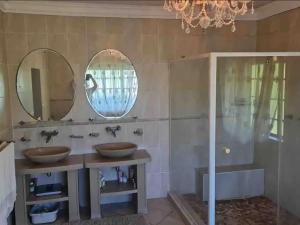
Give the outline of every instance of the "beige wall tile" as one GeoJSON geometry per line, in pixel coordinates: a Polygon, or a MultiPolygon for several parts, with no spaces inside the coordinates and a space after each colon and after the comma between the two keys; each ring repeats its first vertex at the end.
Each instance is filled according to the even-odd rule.
{"type": "Polygon", "coordinates": [[[159,89],[159,85],[160,81],[159,76],[160,76],[160,72],[157,67],[159,65],[156,63],[138,63],[134,65],[138,74],[139,84],[139,90],[144,91],[149,91],[153,90],[158,91],[159,89]]]}
{"type": "Polygon", "coordinates": [[[0,10],[0,32],[1,34],[4,30],[4,23],[3,16],[4,18],[4,13],[0,10]]]}
{"type": "Polygon", "coordinates": [[[23,33],[7,33],[6,36],[6,49],[7,63],[10,64],[18,65],[23,57],[27,54],[28,49],[27,46],[26,35],[23,33]]]}
{"type": "Polygon", "coordinates": [[[87,63],[88,49],[86,43],[86,36],[83,34],[68,34],[68,60],[69,58],[71,62],[75,64],[84,64],[86,61],[87,63]]]}
{"type": "Polygon", "coordinates": [[[5,45],[4,33],[0,33],[0,63],[6,63],[5,60],[5,52],[4,43],[5,45]]]}
{"type": "Polygon", "coordinates": [[[40,15],[25,15],[25,18],[26,32],[31,33],[46,33],[46,16],[40,15]]]}
{"type": "Polygon", "coordinates": [[[142,33],[144,34],[153,35],[157,35],[158,33],[158,25],[160,21],[157,19],[141,19],[142,33]]]}
{"type": "Polygon", "coordinates": [[[143,35],[142,38],[142,58],[144,62],[157,62],[158,60],[158,36],[156,35],[143,35]]]}
{"type": "MultiPolygon", "coordinates": [[[[87,36],[87,41],[86,45],[88,50],[88,57],[90,58],[96,54],[97,53],[105,49],[107,45],[106,46],[107,41],[106,37],[104,34],[100,33],[96,33],[92,32],[94,33],[88,33],[87,36]]],[[[109,39],[110,41],[112,40],[110,39],[109,39]]]]}
{"type": "Polygon", "coordinates": [[[67,35],[65,34],[49,34],[48,37],[48,42],[49,48],[54,50],[65,56],[67,55],[67,35]]]}
{"type": "Polygon", "coordinates": [[[121,44],[120,35],[116,34],[109,34],[105,35],[105,43],[106,43],[104,48],[116,49],[120,49],[121,44]]]}
{"type": "Polygon", "coordinates": [[[1,89],[0,100],[0,138],[6,140],[8,140],[12,138],[11,114],[10,105],[10,101],[8,83],[8,79],[6,65],[4,64],[0,64],[0,85],[1,89]]]}
{"type": "Polygon", "coordinates": [[[159,59],[161,62],[165,62],[167,61],[175,58],[176,50],[176,44],[175,39],[173,35],[160,35],[159,38],[158,50],[159,52],[159,59]]]}
{"type": "Polygon", "coordinates": [[[4,14],[4,28],[6,32],[16,32],[21,33],[25,31],[25,18],[24,14],[17,14],[8,13],[4,14]]]}
{"type": "Polygon", "coordinates": [[[158,24],[158,31],[159,35],[177,35],[175,34],[185,35],[182,29],[181,28],[181,24],[179,20],[160,20],[160,22],[158,24]]]}
{"type": "Polygon", "coordinates": [[[77,33],[84,34],[86,30],[86,18],[84,17],[67,17],[66,22],[67,20],[67,32],[70,33],[77,33]]]}
{"type": "Polygon", "coordinates": [[[8,83],[8,77],[6,61],[5,46],[4,20],[4,14],[0,9],[0,140],[11,140],[12,138],[11,114],[10,107],[10,101],[8,83]]]}
{"type": "Polygon", "coordinates": [[[237,30],[235,31],[237,32],[231,32],[231,26],[227,27],[227,33],[231,33],[234,36],[250,36],[255,37],[256,35],[257,30],[256,21],[238,21],[236,25],[237,30]]]}
{"type": "Polygon", "coordinates": [[[122,33],[129,35],[140,35],[142,32],[142,21],[139,19],[123,19],[122,22],[122,33]]]}
{"type": "Polygon", "coordinates": [[[29,51],[40,48],[48,48],[48,41],[47,34],[43,33],[29,33],[28,35],[27,33],[28,47],[28,51],[29,51]]]}
{"type": "Polygon", "coordinates": [[[250,52],[256,51],[256,39],[252,37],[246,36],[239,38],[232,41],[231,43],[233,47],[233,51],[237,51],[250,52]]]}
{"type": "Polygon", "coordinates": [[[120,36],[120,51],[128,57],[131,61],[133,63],[142,61],[142,40],[141,35],[123,34],[124,35],[120,36]]]}
{"type": "Polygon", "coordinates": [[[66,33],[66,17],[62,16],[47,16],[46,19],[47,26],[47,30],[48,34],[66,33]]]}
{"type": "Polygon", "coordinates": [[[106,18],[105,20],[106,24],[105,22],[106,32],[108,33],[115,34],[119,34],[123,32],[124,31],[123,28],[123,20],[120,18],[106,18]]]}
{"type": "Polygon", "coordinates": [[[191,56],[199,54],[199,45],[200,43],[199,38],[200,40],[199,36],[192,36],[186,35],[184,36],[179,36],[175,39],[176,53],[176,58],[181,58],[185,56],[191,56]]]}
{"type": "Polygon", "coordinates": [[[105,33],[106,29],[106,23],[105,18],[98,18],[88,17],[86,18],[87,32],[90,33],[98,32],[101,33],[105,33]]]}
{"type": "Polygon", "coordinates": [[[205,53],[209,52],[209,44],[207,40],[209,40],[208,37],[208,35],[203,31],[202,30],[199,36],[199,46],[198,44],[199,50],[198,48],[199,54],[201,53],[205,53]]]}

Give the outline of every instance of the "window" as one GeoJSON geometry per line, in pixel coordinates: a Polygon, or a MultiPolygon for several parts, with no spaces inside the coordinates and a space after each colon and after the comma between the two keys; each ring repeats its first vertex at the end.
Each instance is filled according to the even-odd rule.
{"type": "MultiPolygon", "coordinates": [[[[269,138],[277,140],[282,140],[283,135],[284,131],[284,113],[285,99],[285,95],[286,63],[276,62],[274,64],[275,68],[274,69],[274,73],[271,82],[272,82],[269,99],[269,113],[268,111],[269,119],[270,129],[269,138]]],[[[261,62],[261,64],[252,64],[251,89],[251,113],[252,117],[255,115],[256,111],[257,102],[259,98],[261,91],[263,79],[265,64],[261,62]]]]}
{"type": "Polygon", "coordinates": [[[276,63],[275,66],[275,72],[271,95],[270,102],[270,123],[272,126],[270,133],[270,136],[274,138],[281,139],[282,139],[284,132],[284,117],[285,95],[285,78],[286,64],[280,63],[276,63]]]}

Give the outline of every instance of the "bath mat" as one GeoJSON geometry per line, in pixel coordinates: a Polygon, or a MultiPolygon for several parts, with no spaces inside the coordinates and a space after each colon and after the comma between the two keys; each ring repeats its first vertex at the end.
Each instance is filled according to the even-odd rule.
{"type": "Polygon", "coordinates": [[[143,216],[141,215],[129,215],[125,216],[120,216],[110,217],[104,218],[100,220],[83,220],[85,221],[67,223],[61,224],[64,225],[146,225],[146,222],[143,216]]]}

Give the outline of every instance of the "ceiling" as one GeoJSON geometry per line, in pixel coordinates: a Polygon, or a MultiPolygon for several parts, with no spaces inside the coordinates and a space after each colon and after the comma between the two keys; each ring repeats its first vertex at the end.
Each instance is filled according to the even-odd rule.
{"type": "MultiPolygon", "coordinates": [[[[61,2],[84,3],[98,3],[113,4],[132,5],[136,5],[155,6],[161,6],[164,4],[164,0],[121,0],[97,0],[93,1],[89,0],[89,1],[80,0],[76,1],[72,0],[62,0],[64,1],[56,0],[52,0],[50,1],[57,2],[61,2]]],[[[274,1],[276,0],[254,0],[254,7],[257,8],[258,8],[274,1]]],[[[8,1],[15,1],[13,0],[5,0],[8,1]]],[[[49,1],[47,0],[41,0],[44,1],[49,1]]],[[[29,1],[31,0],[26,0],[29,1]]]]}
{"type": "Polygon", "coordinates": [[[265,5],[273,2],[275,0],[263,0],[265,1],[260,0],[256,0],[255,2],[254,0],[254,7],[257,8],[261,7],[265,5]]]}
{"type": "MultiPolygon", "coordinates": [[[[164,10],[163,9],[164,0],[96,0],[92,1],[74,0],[66,0],[62,1],[56,0],[48,1],[50,0],[25,0],[21,1],[9,0],[0,0],[0,10],[5,12],[18,13],[39,14],[54,15],[77,16],[102,17],[138,18],[151,18],[170,19],[174,19],[175,15],[164,10]]],[[[256,9],[253,15],[249,14],[236,18],[239,20],[259,20],[296,8],[300,7],[300,0],[253,0],[256,9]]]]}

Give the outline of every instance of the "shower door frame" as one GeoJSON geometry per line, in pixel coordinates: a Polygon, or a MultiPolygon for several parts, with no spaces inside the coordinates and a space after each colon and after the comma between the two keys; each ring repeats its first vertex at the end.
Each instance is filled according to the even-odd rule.
{"type": "MultiPolygon", "coordinates": [[[[209,213],[208,217],[209,219],[208,225],[215,225],[215,208],[216,204],[215,197],[216,193],[215,192],[216,188],[215,186],[216,182],[215,179],[216,175],[215,171],[216,141],[216,106],[217,86],[216,82],[217,78],[217,72],[218,58],[249,57],[300,57],[300,52],[212,52],[208,54],[209,56],[209,213]]],[[[204,56],[200,54],[199,58],[204,56]]]]}
{"type": "MultiPolygon", "coordinates": [[[[215,225],[215,209],[216,203],[215,199],[216,195],[216,180],[215,182],[216,174],[216,164],[215,160],[216,152],[216,120],[217,82],[217,70],[218,58],[249,57],[300,57],[300,52],[213,52],[209,53],[203,54],[172,61],[174,62],[190,60],[195,59],[208,59],[209,63],[209,167],[208,165],[209,171],[208,170],[209,180],[209,189],[208,212],[208,225],[215,225]]],[[[171,154],[170,159],[171,161],[171,154]]]]}

